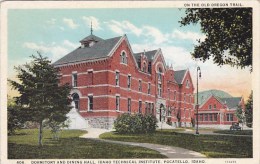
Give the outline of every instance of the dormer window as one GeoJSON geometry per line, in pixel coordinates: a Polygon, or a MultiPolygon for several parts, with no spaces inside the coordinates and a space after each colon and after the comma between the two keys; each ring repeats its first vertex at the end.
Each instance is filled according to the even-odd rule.
{"type": "Polygon", "coordinates": [[[95,43],[96,42],[92,41],[89,43],[89,47],[92,47],[95,43]]]}
{"type": "Polygon", "coordinates": [[[126,64],[127,64],[127,57],[125,52],[123,51],[120,56],[121,56],[121,63],[126,64]]]}

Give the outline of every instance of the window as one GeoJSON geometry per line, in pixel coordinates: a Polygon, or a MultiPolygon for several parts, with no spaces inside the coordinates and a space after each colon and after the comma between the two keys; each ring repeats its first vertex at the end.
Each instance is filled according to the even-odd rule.
{"type": "Polygon", "coordinates": [[[138,88],[140,89],[138,89],[140,93],[142,90],[142,82],[143,81],[139,80],[139,87],[138,88]]]}
{"type": "Polygon", "coordinates": [[[184,118],[186,118],[186,109],[184,107],[184,118]]]}
{"type": "Polygon", "coordinates": [[[209,121],[213,121],[212,114],[209,114],[209,121]]]}
{"type": "Polygon", "coordinates": [[[121,54],[121,63],[127,64],[127,60],[126,53],[123,51],[121,54]]]}
{"type": "Polygon", "coordinates": [[[186,80],[186,88],[189,88],[190,87],[190,83],[189,80],[186,80]]]}
{"type": "Polygon", "coordinates": [[[199,114],[199,121],[203,121],[203,114],[199,114]]]}
{"type": "Polygon", "coordinates": [[[79,96],[77,93],[73,93],[75,94],[72,94],[72,97],[75,104],[75,108],[78,109],[79,109],[79,101],[80,103],[79,99],[80,101],[79,96]]]}
{"type": "Polygon", "coordinates": [[[146,67],[147,69],[146,64],[145,62],[143,63],[143,67],[142,71],[145,72],[146,72],[146,67]]]}
{"type": "Polygon", "coordinates": [[[148,104],[149,103],[145,102],[145,113],[147,114],[149,112],[148,109],[148,104]]]}
{"type": "Polygon", "coordinates": [[[87,80],[87,84],[92,85],[93,85],[93,71],[88,71],[88,75],[89,73],[87,80]]]}
{"type": "Polygon", "coordinates": [[[209,105],[209,110],[213,109],[212,108],[212,105],[209,105]]]}
{"type": "Polygon", "coordinates": [[[184,93],[183,101],[185,102],[186,100],[186,93],[184,93]]]}
{"type": "Polygon", "coordinates": [[[77,87],[77,73],[73,73],[72,76],[72,85],[73,87],[77,87]]]}
{"type": "Polygon", "coordinates": [[[205,114],[204,117],[204,121],[208,121],[208,114],[205,114]]]}
{"type": "Polygon", "coordinates": [[[116,110],[119,111],[119,106],[120,108],[119,104],[120,106],[120,97],[118,96],[116,96],[116,110]]]}
{"type": "Polygon", "coordinates": [[[227,114],[227,121],[233,121],[233,114],[227,114]]]}
{"type": "Polygon", "coordinates": [[[174,100],[176,100],[176,91],[174,91],[174,100]]]}
{"type": "Polygon", "coordinates": [[[158,71],[158,81],[162,81],[162,68],[159,68],[158,71]]]}
{"type": "Polygon", "coordinates": [[[213,109],[216,110],[216,104],[214,104],[213,109]]]}
{"type": "Polygon", "coordinates": [[[172,114],[171,109],[172,108],[168,107],[168,116],[171,116],[172,114]]]}
{"type": "Polygon", "coordinates": [[[192,103],[192,96],[190,96],[190,103],[192,103]]]}
{"type": "Polygon", "coordinates": [[[128,98],[128,112],[131,113],[131,98],[128,98]]]}
{"type": "Polygon", "coordinates": [[[158,96],[161,97],[162,95],[162,84],[159,83],[158,86],[158,96]]]}
{"type": "Polygon", "coordinates": [[[131,76],[129,74],[128,77],[127,85],[130,90],[131,87],[131,76]]]}
{"type": "Polygon", "coordinates": [[[151,73],[151,62],[149,62],[148,67],[148,73],[151,73]]]}
{"type": "Polygon", "coordinates": [[[120,77],[119,72],[116,72],[116,77],[115,78],[116,82],[116,86],[119,86],[119,75],[120,77]]]}
{"type": "Polygon", "coordinates": [[[88,110],[91,111],[93,110],[93,96],[88,96],[88,110]]]}
{"type": "Polygon", "coordinates": [[[154,114],[154,105],[155,104],[151,103],[151,114],[154,114]]]}
{"type": "Polygon", "coordinates": [[[139,101],[139,105],[138,112],[141,113],[142,111],[142,101],[139,101]]]}
{"type": "Polygon", "coordinates": [[[170,99],[170,89],[168,87],[168,99],[170,99]]]}
{"type": "Polygon", "coordinates": [[[217,114],[214,114],[214,121],[217,121],[217,114]]]}
{"type": "Polygon", "coordinates": [[[148,83],[148,94],[151,94],[151,85],[152,84],[148,83]]]}

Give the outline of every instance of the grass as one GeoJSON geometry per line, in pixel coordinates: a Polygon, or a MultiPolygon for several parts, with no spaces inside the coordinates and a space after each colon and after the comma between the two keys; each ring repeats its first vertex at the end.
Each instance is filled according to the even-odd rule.
{"type": "Polygon", "coordinates": [[[223,130],[218,130],[216,131],[212,131],[215,133],[225,134],[240,135],[253,135],[253,131],[251,130],[245,130],[237,131],[223,130]]]}
{"type": "Polygon", "coordinates": [[[156,151],[145,148],[135,146],[131,146],[115,144],[98,141],[90,140],[92,139],[79,138],[79,136],[85,134],[87,131],[73,130],[63,130],[60,135],[60,140],[53,140],[50,130],[44,130],[43,147],[38,147],[38,131],[35,129],[32,130],[26,129],[17,132],[17,134],[12,136],[8,136],[8,158],[11,159],[87,159],[108,158],[112,159],[119,158],[167,158],[156,151]]]}
{"type": "Polygon", "coordinates": [[[121,135],[114,132],[105,133],[100,136],[100,138],[113,140],[124,141],[134,142],[151,143],[166,145],[180,147],[191,150],[199,152],[204,154],[208,157],[217,158],[252,158],[252,137],[231,136],[217,135],[201,135],[197,136],[193,134],[187,134],[174,132],[173,130],[166,130],[160,131],[159,129],[156,133],[152,134],[141,134],[121,135]]]}

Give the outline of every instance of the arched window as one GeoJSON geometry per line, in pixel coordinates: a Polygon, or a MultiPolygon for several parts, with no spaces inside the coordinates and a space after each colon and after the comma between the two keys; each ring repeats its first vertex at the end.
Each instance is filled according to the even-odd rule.
{"type": "Polygon", "coordinates": [[[161,66],[158,70],[158,80],[161,81],[162,79],[162,70],[161,66]]]}
{"type": "Polygon", "coordinates": [[[142,71],[145,72],[146,72],[146,67],[147,69],[146,62],[143,63],[143,67],[142,71]]]}
{"type": "Polygon", "coordinates": [[[77,93],[73,93],[72,96],[73,100],[75,104],[75,108],[78,109],[79,109],[79,101],[80,103],[79,95],[77,93]]]}
{"type": "Polygon", "coordinates": [[[127,64],[127,57],[125,52],[123,51],[121,54],[121,63],[127,64]]]}

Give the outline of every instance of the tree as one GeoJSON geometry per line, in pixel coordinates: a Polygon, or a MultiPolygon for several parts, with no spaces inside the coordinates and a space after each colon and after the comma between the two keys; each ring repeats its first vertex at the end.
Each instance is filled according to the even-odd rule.
{"type": "Polygon", "coordinates": [[[16,81],[9,80],[13,88],[18,90],[20,92],[20,96],[16,98],[16,103],[20,105],[22,110],[27,111],[26,113],[29,120],[39,123],[39,139],[38,137],[39,146],[42,146],[43,128],[43,121],[50,120],[58,122],[62,122],[66,120],[66,115],[70,109],[70,101],[69,97],[70,87],[68,84],[62,85],[59,84],[59,76],[58,74],[59,70],[52,65],[50,60],[38,53],[38,56],[31,55],[32,61],[21,66],[15,67],[15,68],[18,73],[17,78],[20,80],[16,81]]]}
{"type": "Polygon", "coordinates": [[[241,124],[242,122],[242,130],[245,122],[245,112],[243,110],[241,105],[238,105],[237,109],[235,114],[238,119],[241,124]]]}
{"type": "Polygon", "coordinates": [[[21,108],[17,105],[16,104],[12,98],[8,96],[7,108],[7,112],[8,128],[8,135],[10,135],[14,134],[16,130],[22,128],[25,122],[25,117],[23,117],[23,114],[21,108]]]}
{"type": "Polygon", "coordinates": [[[206,35],[205,41],[198,40],[198,45],[195,45],[194,52],[191,53],[194,58],[198,58],[204,62],[212,57],[214,62],[219,66],[220,65],[229,64],[227,65],[236,66],[242,68],[248,67],[252,70],[252,8],[191,8],[185,10],[186,16],[182,18],[180,22],[181,26],[185,26],[191,24],[195,24],[199,23],[201,27],[201,31],[206,35]]]}
{"type": "Polygon", "coordinates": [[[251,94],[250,94],[246,104],[245,105],[245,109],[246,107],[245,111],[246,123],[248,127],[252,127],[253,119],[253,91],[251,91],[251,94]]]}

